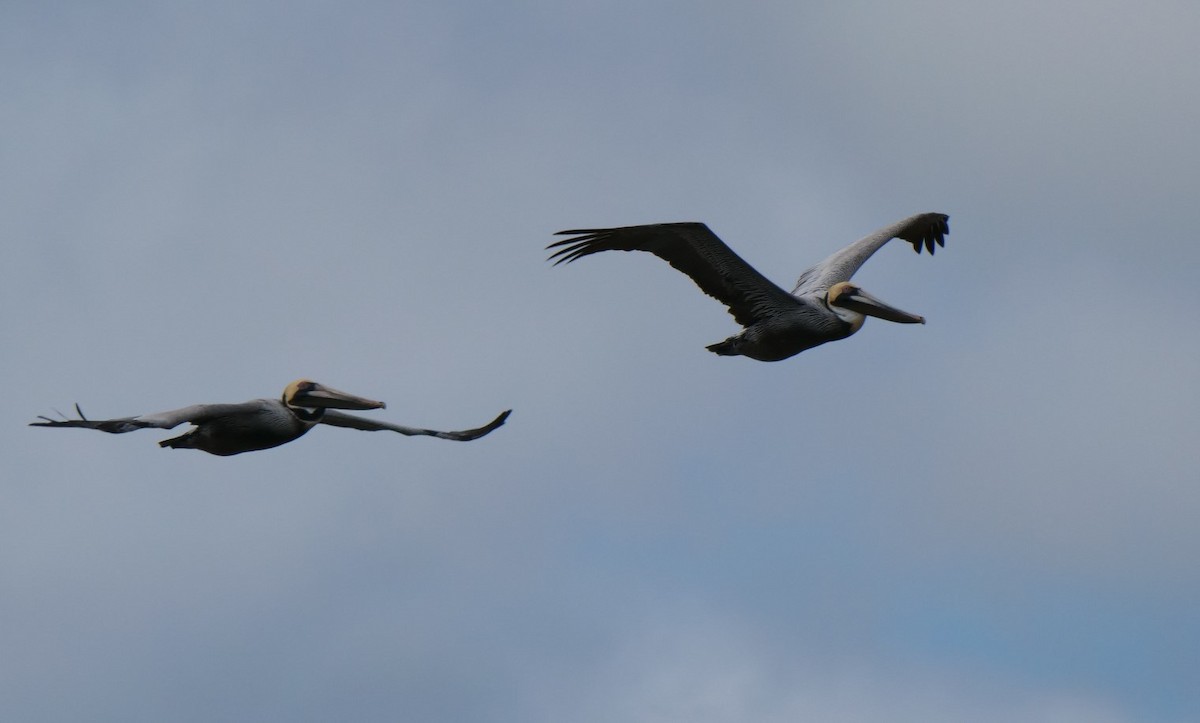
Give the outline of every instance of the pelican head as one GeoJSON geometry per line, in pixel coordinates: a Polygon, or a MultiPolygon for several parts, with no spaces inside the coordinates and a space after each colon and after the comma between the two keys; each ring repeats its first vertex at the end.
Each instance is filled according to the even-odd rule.
{"type": "Polygon", "coordinates": [[[863,315],[868,315],[898,323],[925,323],[924,317],[900,310],[869,294],[853,283],[845,281],[834,284],[827,293],[826,303],[832,311],[845,321],[849,323],[857,330],[865,320],[863,315]]]}
{"type": "Polygon", "coordinates": [[[299,379],[291,383],[285,388],[282,398],[283,403],[290,408],[299,409],[319,409],[328,408],[354,410],[364,410],[385,408],[385,403],[349,394],[320,384],[307,379],[299,379]]]}

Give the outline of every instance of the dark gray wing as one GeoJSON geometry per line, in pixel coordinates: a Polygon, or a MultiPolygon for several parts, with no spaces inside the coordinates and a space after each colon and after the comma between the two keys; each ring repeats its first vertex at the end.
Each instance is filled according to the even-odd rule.
{"type": "Polygon", "coordinates": [[[924,213],[909,217],[885,227],[847,246],[801,274],[792,293],[798,296],[809,295],[823,295],[833,284],[850,279],[863,263],[892,238],[899,238],[910,243],[918,254],[924,247],[932,256],[936,245],[944,247],[944,237],[949,233],[948,215],[940,213],[924,213]]]}
{"type": "Polygon", "coordinates": [[[504,424],[512,410],[506,410],[485,426],[470,430],[446,432],[427,429],[409,427],[348,414],[327,408],[318,423],[334,426],[350,428],[366,431],[394,431],[407,436],[429,436],[456,441],[470,441],[485,436],[504,424]]]}
{"type": "Polygon", "coordinates": [[[105,420],[91,420],[86,418],[78,404],[74,405],[80,419],[67,419],[57,420],[42,416],[37,417],[43,421],[30,423],[30,426],[59,427],[75,427],[93,429],[110,433],[125,433],[140,429],[151,428],[170,429],[184,422],[199,423],[215,417],[239,415],[259,411],[266,400],[255,400],[239,404],[200,404],[160,413],[105,420]]]}
{"type": "Polygon", "coordinates": [[[749,326],[765,318],[795,307],[796,302],[789,294],[765,277],[736,254],[702,222],[656,224],[604,229],[579,229],[562,231],[555,235],[569,235],[575,237],[551,243],[546,249],[558,249],[550,257],[557,264],[571,261],[597,252],[613,250],[651,252],[691,278],[705,293],[726,305],[739,324],[749,326]]]}

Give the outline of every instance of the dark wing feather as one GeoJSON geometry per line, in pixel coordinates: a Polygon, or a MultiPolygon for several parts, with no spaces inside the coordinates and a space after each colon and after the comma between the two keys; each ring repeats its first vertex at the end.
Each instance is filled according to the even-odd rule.
{"type": "Polygon", "coordinates": [[[196,424],[216,417],[242,415],[260,410],[270,400],[255,400],[250,402],[235,404],[206,404],[194,405],[171,411],[139,416],[104,420],[89,420],[82,412],[78,404],[74,405],[80,419],[68,419],[56,420],[43,416],[37,417],[44,421],[31,423],[30,426],[87,428],[117,434],[148,428],[156,428],[169,429],[187,421],[196,424]]]}
{"type": "Polygon", "coordinates": [[[922,245],[932,257],[935,252],[935,245],[945,247],[945,236],[949,234],[948,215],[941,213],[927,213],[919,215],[913,223],[907,226],[897,234],[897,237],[910,243],[919,255],[922,245]]]}
{"type": "Polygon", "coordinates": [[[104,420],[88,420],[76,402],[75,409],[80,418],[76,419],[65,418],[58,420],[39,415],[38,418],[44,421],[30,423],[30,426],[59,427],[73,427],[93,429],[115,434],[124,433],[152,426],[138,421],[136,417],[132,417],[104,420]]]}
{"type": "Polygon", "coordinates": [[[558,249],[549,257],[557,264],[572,261],[597,252],[613,250],[651,252],[691,278],[705,293],[726,305],[739,324],[748,326],[795,305],[795,300],[782,289],[770,281],[736,254],[702,222],[657,224],[603,229],[581,229],[561,231],[556,234],[574,236],[551,244],[546,249],[558,249]]]}
{"type": "Polygon", "coordinates": [[[504,424],[512,410],[504,411],[485,426],[470,430],[446,432],[427,429],[414,428],[352,415],[327,408],[318,423],[334,426],[350,428],[366,431],[394,431],[407,436],[429,436],[456,441],[470,441],[485,436],[504,424]]]}

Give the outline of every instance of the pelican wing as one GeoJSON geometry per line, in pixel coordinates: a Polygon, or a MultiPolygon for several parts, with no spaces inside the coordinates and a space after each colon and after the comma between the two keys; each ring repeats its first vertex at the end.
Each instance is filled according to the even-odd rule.
{"type": "Polygon", "coordinates": [[[251,413],[259,411],[262,405],[262,400],[237,404],[207,404],[193,405],[176,410],[140,416],[102,420],[93,420],[86,418],[78,404],[74,406],[80,418],[55,420],[44,416],[39,416],[40,422],[33,422],[29,426],[62,427],[76,427],[94,429],[114,434],[125,433],[140,429],[151,428],[170,429],[184,422],[199,423],[213,418],[251,413]]]}
{"type": "Polygon", "coordinates": [[[944,238],[949,232],[947,215],[939,213],[925,213],[915,215],[885,227],[847,246],[801,274],[792,293],[798,296],[823,294],[835,283],[849,280],[858,269],[878,250],[892,238],[900,238],[910,243],[918,254],[923,247],[933,256],[935,245],[944,246],[944,238]]]}
{"type": "Polygon", "coordinates": [[[485,426],[470,430],[446,432],[427,429],[409,427],[362,417],[328,409],[324,413],[319,422],[326,425],[351,428],[366,431],[394,431],[407,436],[417,436],[422,435],[457,441],[470,441],[485,436],[504,424],[512,410],[506,410],[485,426]]]}
{"type": "Polygon", "coordinates": [[[748,326],[783,309],[795,307],[795,300],[782,289],[770,281],[736,254],[702,222],[657,224],[605,229],[581,229],[561,231],[557,234],[574,236],[551,244],[546,249],[559,249],[550,256],[556,264],[573,261],[587,255],[607,250],[647,251],[666,261],[673,267],[690,277],[705,293],[726,305],[739,324],[748,326]]]}

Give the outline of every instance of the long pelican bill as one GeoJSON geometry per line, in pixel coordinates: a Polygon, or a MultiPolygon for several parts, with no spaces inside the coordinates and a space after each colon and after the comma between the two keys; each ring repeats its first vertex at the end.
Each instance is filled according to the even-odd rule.
{"type": "Polygon", "coordinates": [[[901,310],[882,301],[859,288],[842,294],[837,297],[836,304],[845,308],[867,315],[898,323],[925,323],[924,317],[901,310]]]}
{"type": "Polygon", "coordinates": [[[369,399],[337,390],[330,387],[313,382],[306,382],[296,385],[294,390],[290,387],[287,402],[293,406],[309,408],[322,408],[356,410],[381,409],[387,407],[384,402],[369,399]]]}

